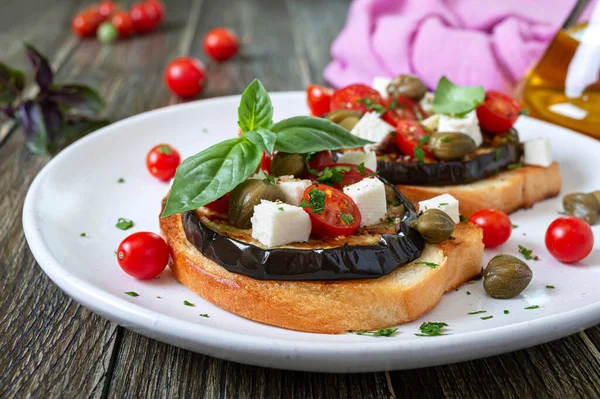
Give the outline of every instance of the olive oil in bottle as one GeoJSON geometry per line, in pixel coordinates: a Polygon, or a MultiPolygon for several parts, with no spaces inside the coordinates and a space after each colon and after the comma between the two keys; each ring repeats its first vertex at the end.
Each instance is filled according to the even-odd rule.
{"type": "Polygon", "coordinates": [[[600,139],[600,3],[597,4],[589,21],[582,23],[575,23],[578,16],[575,9],[563,27],[553,39],[542,58],[526,78],[522,94],[523,105],[529,110],[530,115],[595,137],[600,139]]]}

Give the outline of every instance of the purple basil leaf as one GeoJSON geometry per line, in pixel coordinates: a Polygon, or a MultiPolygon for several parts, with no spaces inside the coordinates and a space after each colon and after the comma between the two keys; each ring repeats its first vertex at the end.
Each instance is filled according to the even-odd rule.
{"type": "Polygon", "coordinates": [[[20,70],[13,69],[2,63],[0,63],[0,104],[9,104],[15,100],[21,92],[25,84],[25,75],[20,70]]]}
{"type": "Polygon", "coordinates": [[[63,129],[64,121],[62,112],[58,104],[51,100],[47,100],[40,103],[42,110],[44,120],[44,124],[51,144],[59,140],[63,129]]]}
{"type": "Polygon", "coordinates": [[[101,111],[105,108],[105,104],[100,94],[94,89],[88,86],[83,85],[71,84],[72,85],[55,86],[49,93],[48,97],[64,106],[70,108],[74,108],[82,112],[96,113],[101,111]]]}
{"type": "Polygon", "coordinates": [[[68,140],[75,140],[84,136],[111,123],[106,119],[96,119],[85,117],[79,117],[74,117],[67,119],[64,126],[63,133],[64,137],[68,140]]]}
{"type": "Polygon", "coordinates": [[[59,140],[61,131],[63,126],[63,118],[60,109],[56,103],[51,101],[46,101],[42,103],[38,103],[32,100],[25,100],[19,107],[18,117],[23,128],[28,148],[34,153],[47,154],[54,142],[59,140]]]}
{"type": "Polygon", "coordinates": [[[51,69],[50,65],[47,59],[36,49],[31,45],[26,43],[25,46],[27,55],[31,63],[35,70],[35,79],[37,83],[42,91],[49,89],[52,84],[53,80],[53,73],[51,69]]]}

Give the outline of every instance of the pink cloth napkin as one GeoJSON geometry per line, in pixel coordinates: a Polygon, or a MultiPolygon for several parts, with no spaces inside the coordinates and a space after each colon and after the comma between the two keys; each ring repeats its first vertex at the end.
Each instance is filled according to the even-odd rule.
{"type": "Polygon", "coordinates": [[[401,73],[412,73],[420,76],[428,87],[434,88],[441,76],[445,75],[454,83],[466,85],[482,85],[486,88],[509,92],[543,53],[549,41],[564,22],[576,0],[355,0],[350,7],[346,25],[334,42],[331,49],[333,60],[324,71],[325,79],[335,87],[342,87],[352,83],[370,83],[375,76],[393,77],[401,73]]]}

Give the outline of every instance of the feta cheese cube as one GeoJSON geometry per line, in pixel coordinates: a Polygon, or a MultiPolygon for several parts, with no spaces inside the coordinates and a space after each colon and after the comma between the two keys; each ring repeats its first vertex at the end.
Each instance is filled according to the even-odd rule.
{"type": "Polygon", "coordinates": [[[388,96],[387,87],[391,81],[391,79],[384,77],[377,76],[373,79],[371,87],[379,92],[383,99],[386,99],[388,96]]]}
{"type": "Polygon", "coordinates": [[[373,177],[361,180],[361,181],[343,188],[344,193],[351,197],[358,207],[361,214],[361,226],[367,226],[379,223],[386,219],[387,205],[385,194],[385,185],[377,178],[373,177]]]}
{"type": "Polygon", "coordinates": [[[306,188],[310,186],[313,182],[310,180],[292,179],[290,180],[280,180],[276,183],[282,192],[283,193],[285,202],[292,205],[297,206],[299,205],[302,199],[303,194],[306,188]]]}
{"type": "Polygon", "coordinates": [[[429,117],[421,121],[421,125],[425,127],[427,129],[433,132],[437,131],[440,117],[440,114],[434,114],[429,117]]]}
{"type": "Polygon", "coordinates": [[[380,144],[388,138],[390,132],[394,131],[396,129],[381,119],[378,113],[373,111],[365,114],[352,129],[351,133],[361,138],[375,142],[375,146],[380,144]]]}
{"type": "Polygon", "coordinates": [[[279,202],[274,202],[264,200],[254,207],[254,214],[251,219],[252,227],[252,237],[257,240],[266,247],[272,247],[279,246],[294,242],[304,242],[308,241],[312,226],[309,215],[302,208],[279,202]]]}
{"type": "Polygon", "coordinates": [[[476,146],[480,146],[482,144],[483,140],[478,121],[475,111],[471,111],[463,117],[453,117],[445,115],[440,115],[438,126],[438,132],[460,132],[469,135],[475,142],[476,146]]]}
{"type": "Polygon", "coordinates": [[[459,211],[459,201],[450,194],[443,194],[438,196],[418,203],[419,207],[419,212],[424,212],[430,209],[438,209],[448,214],[456,224],[460,222],[459,211]]]}
{"type": "Polygon", "coordinates": [[[365,168],[372,170],[375,173],[377,169],[377,164],[376,153],[373,151],[361,152],[363,151],[347,151],[340,156],[337,161],[339,163],[346,163],[353,164],[357,165],[361,163],[364,163],[365,168]]]}
{"type": "Polygon", "coordinates": [[[433,111],[433,103],[435,95],[435,93],[431,92],[427,92],[424,96],[420,101],[419,103],[422,109],[430,115],[433,111]]]}
{"type": "Polygon", "coordinates": [[[528,165],[535,165],[544,167],[548,167],[552,164],[553,160],[550,142],[548,138],[538,138],[524,142],[524,163],[528,165]]]}

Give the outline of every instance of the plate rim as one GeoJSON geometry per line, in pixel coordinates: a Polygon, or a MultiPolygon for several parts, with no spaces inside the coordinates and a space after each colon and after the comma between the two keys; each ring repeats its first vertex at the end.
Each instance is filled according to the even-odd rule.
{"type": "MultiPolygon", "coordinates": [[[[199,351],[193,344],[201,346],[207,354],[249,364],[308,371],[339,371],[329,363],[345,361],[354,356],[368,354],[363,365],[344,365],[342,372],[360,372],[407,368],[405,359],[385,359],[392,352],[423,356],[416,367],[422,367],[450,363],[503,353],[539,344],[568,335],[600,323],[600,301],[565,312],[484,330],[441,336],[433,340],[421,337],[403,340],[385,339],[374,339],[363,342],[341,342],[298,340],[286,338],[268,338],[230,331],[225,331],[213,326],[200,324],[159,313],[112,294],[67,272],[61,265],[43,239],[41,231],[36,222],[36,205],[43,182],[61,160],[79,148],[116,128],[121,128],[145,118],[208,104],[231,101],[241,95],[231,95],[222,97],[199,100],[152,110],[120,120],[77,141],[66,148],[49,161],[34,179],[29,188],[24,202],[22,215],[23,228],[28,245],[40,267],[62,291],[79,303],[106,318],[142,334],[184,348],[199,351]],[[447,349],[466,344],[477,347],[493,341],[491,346],[482,346],[482,352],[464,356],[453,354],[447,349]],[[239,357],[245,351],[258,352],[262,357],[248,359],[239,357]],[[288,361],[283,368],[281,363],[290,359],[290,353],[303,360],[298,364],[288,361]],[[435,355],[424,356],[424,352],[435,355]],[[556,328],[548,329],[549,324],[556,328]]],[[[579,135],[598,144],[596,140],[571,130],[542,121],[532,120],[537,123],[579,135]]],[[[272,98],[303,95],[304,91],[271,92],[272,98]]]]}

